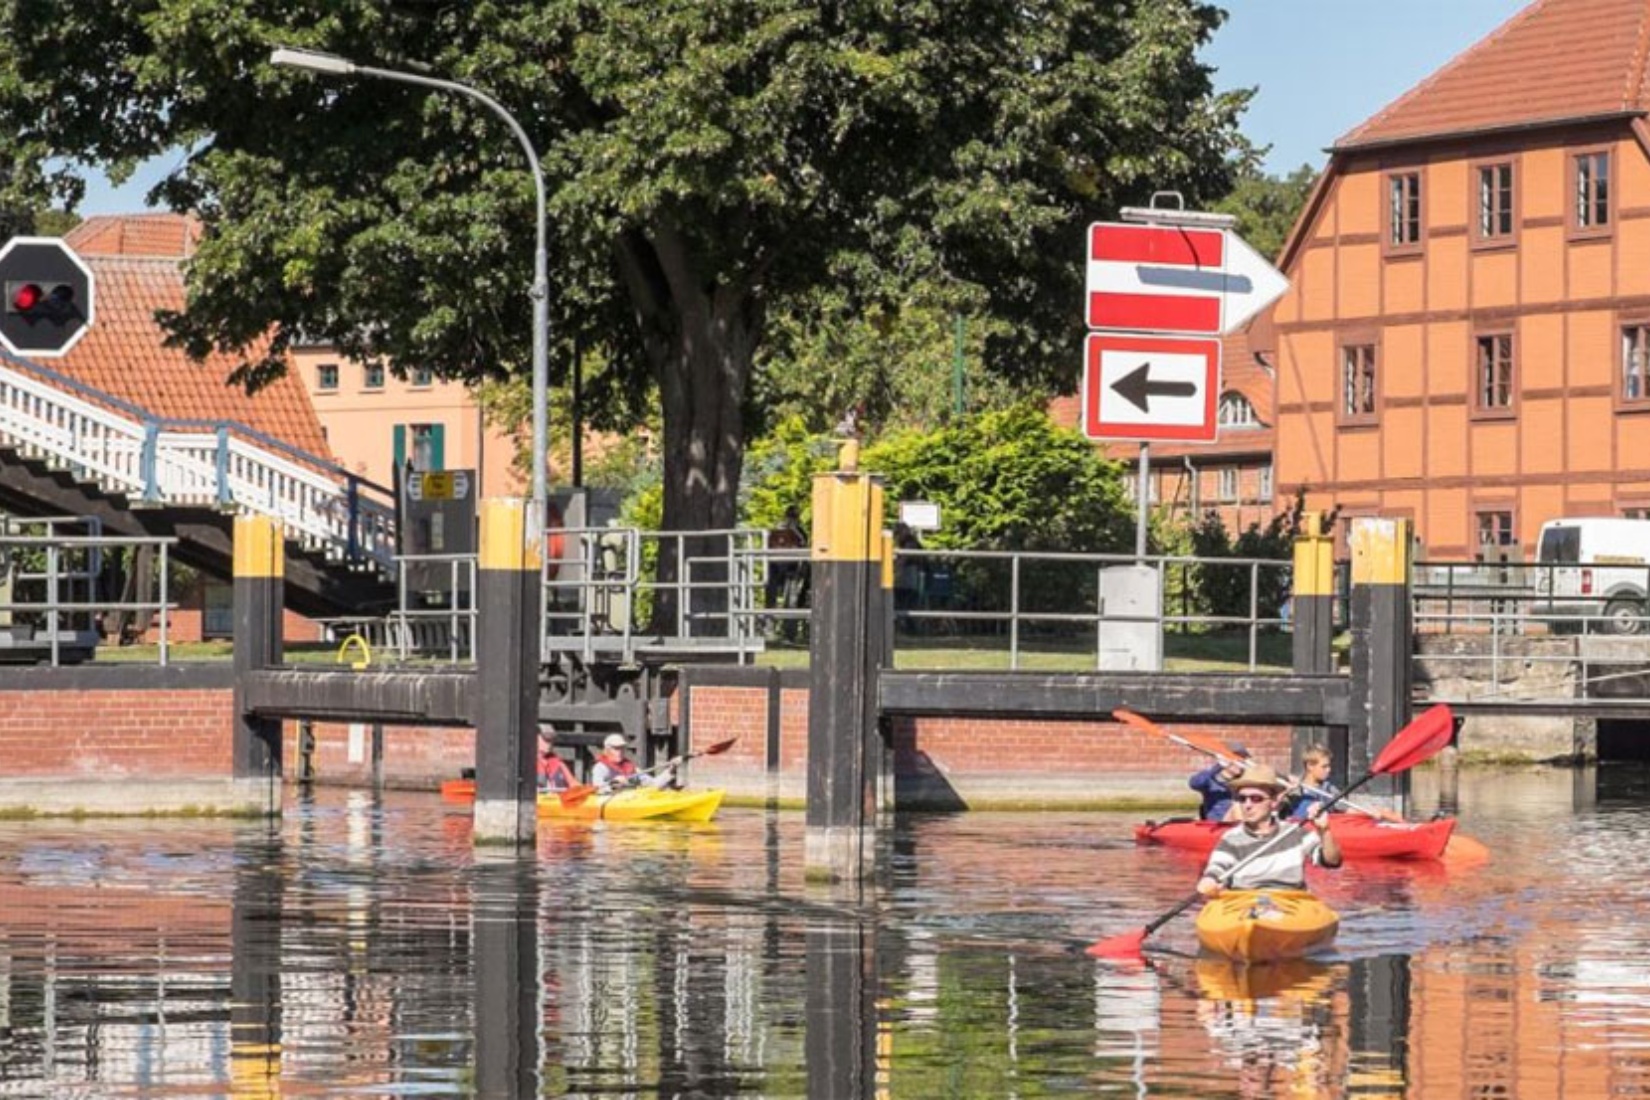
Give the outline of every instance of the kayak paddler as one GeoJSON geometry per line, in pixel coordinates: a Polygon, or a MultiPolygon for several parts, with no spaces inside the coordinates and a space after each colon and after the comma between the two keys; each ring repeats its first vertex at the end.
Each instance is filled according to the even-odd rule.
{"type": "MultiPolygon", "coordinates": [[[[1332,753],[1326,745],[1319,743],[1309,746],[1302,755],[1302,776],[1298,779],[1288,776],[1289,786],[1281,803],[1280,813],[1286,820],[1306,821],[1313,808],[1328,804],[1339,792],[1339,788],[1331,781],[1332,753]]],[[[1362,811],[1377,820],[1398,823],[1404,822],[1402,816],[1389,809],[1377,808],[1362,811]]]]}
{"type": "Polygon", "coordinates": [[[1282,826],[1276,816],[1277,805],[1287,786],[1274,770],[1266,765],[1250,763],[1228,783],[1239,818],[1239,827],[1228,830],[1212,852],[1196,888],[1204,896],[1218,895],[1224,888],[1305,890],[1305,865],[1309,861],[1328,869],[1341,866],[1342,853],[1330,827],[1330,817],[1320,813],[1321,805],[1309,810],[1309,826],[1294,826],[1287,837],[1276,839],[1282,826]],[[1223,884],[1220,877],[1264,845],[1276,840],[1276,845],[1238,869],[1231,882],[1223,884]]]}
{"type": "Polygon", "coordinates": [[[640,773],[633,762],[624,755],[629,744],[623,734],[613,733],[604,738],[602,751],[596,755],[590,781],[597,787],[610,790],[645,785],[662,789],[670,786],[675,781],[675,763],[671,764],[651,775],[640,773]]]}
{"type": "Polygon", "coordinates": [[[1232,812],[1230,781],[1241,773],[1250,756],[1249,750],[1241,744],[1230,745],[1233,755],[1239,759],[1229,762],[1218,762],[1194,774],[1188,781],[1188,786],[1200,793],[1202,801],[1199,812],[1200,819],[1208,821],[1237,820],[1237,815],[1232,812]]]}
{"type": "Polygon", "coordinates": [[[546,725],[541,727],[538,733],[539,752],[537,770],[538,791],[543,792],[558,793],[571,788],[575,782],[572,771],[554,750],[555,731],[552,726],[546,725]]]}

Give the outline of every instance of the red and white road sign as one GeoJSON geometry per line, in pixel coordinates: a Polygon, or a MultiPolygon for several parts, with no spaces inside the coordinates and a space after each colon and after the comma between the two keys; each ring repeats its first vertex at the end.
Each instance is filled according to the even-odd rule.
{"type": "Polygon", "coordinates": [[[1214,338],[1178,338],[1120,333],[1097,333],[1087,336],[1082,399],[1082,423],[1085,434],[1094,439],[1199,442],[1214,442],[1217,434],[1216,414],[1221,362],[1221,343],[1214,338]]]}
{"type": "Polygon", "coordinates": [[[1096,223],[1090,226],[1087,271],[1087,325],[1092,328],[1183,334],[1214,335],[1234,331],[1287,290],[1287,279],[1231,230],[1127,223],[1096,223]]]}

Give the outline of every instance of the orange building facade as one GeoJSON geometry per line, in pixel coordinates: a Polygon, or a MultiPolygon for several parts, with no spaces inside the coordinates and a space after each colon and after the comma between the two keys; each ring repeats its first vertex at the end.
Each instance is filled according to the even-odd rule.
{"type": "Polygon", "coordinates": [[[1276,495],[1281,503],[1304,489],[1309,508],[1410,518],[1429,558],[1461,558],[1495,545],[1531,552],[1543,521],[1567,515],[1650,515],[1650,85],[1645,79],[1650,7],[1642,0],[1540,0],[1339,142],[1280,260],[1292,286],[1275,308],[1277,390],[1276,495]]]}

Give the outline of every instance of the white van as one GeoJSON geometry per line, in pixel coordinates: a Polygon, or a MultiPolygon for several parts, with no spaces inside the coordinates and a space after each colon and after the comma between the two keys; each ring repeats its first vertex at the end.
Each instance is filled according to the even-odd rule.
{"type": "Polygon", "coordinates": [[[1536,588],[1540,598],[1532,609],[1537,615],[1572,616],[1594,620],[1591,628],[1614,634],[1630,635],[1650,632],[1650,621],[1646,621],[1646,598],[1650,588],[1650,520],[1604,517],[1554,519],[1542,525],[1538,542],[1536,588]]]}

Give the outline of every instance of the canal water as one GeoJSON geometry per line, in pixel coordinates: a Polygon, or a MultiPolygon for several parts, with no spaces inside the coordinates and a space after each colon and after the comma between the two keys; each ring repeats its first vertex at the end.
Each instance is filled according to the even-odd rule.
{"type": "MultiPolygon", "coordinates": [[[[1127,814],[911,816],[884,833],[884,877],[858,892],[824,891],[804,883],[802,815],[729,809],[711,826],[546,827],[532,859],[474,850],[467,816],[432,795],[328,790],[294,799],[280,822],[45,820],[0,823],[0,1096],[257,1096],[892,1097],[1645,1097],[1650,1083],[1650,772],[1635,764],[1584,771],[1467,772],[1448,804],[1494,856],[1487,866],[1356,864],[1313,880],[1344,919],[1334,952],[1314,961],[1246,972],[1196,957],[1190,913],[1161,929],[1141,965],[1097,964],[1079,952],[1087,941],[1136,928],[1182,898],[1196,876],[1197,860],[1133,843],[1127,814]]],[[[1418,776],[1416,806],[1427,813],[1445,801],[1418,776]]]]}

